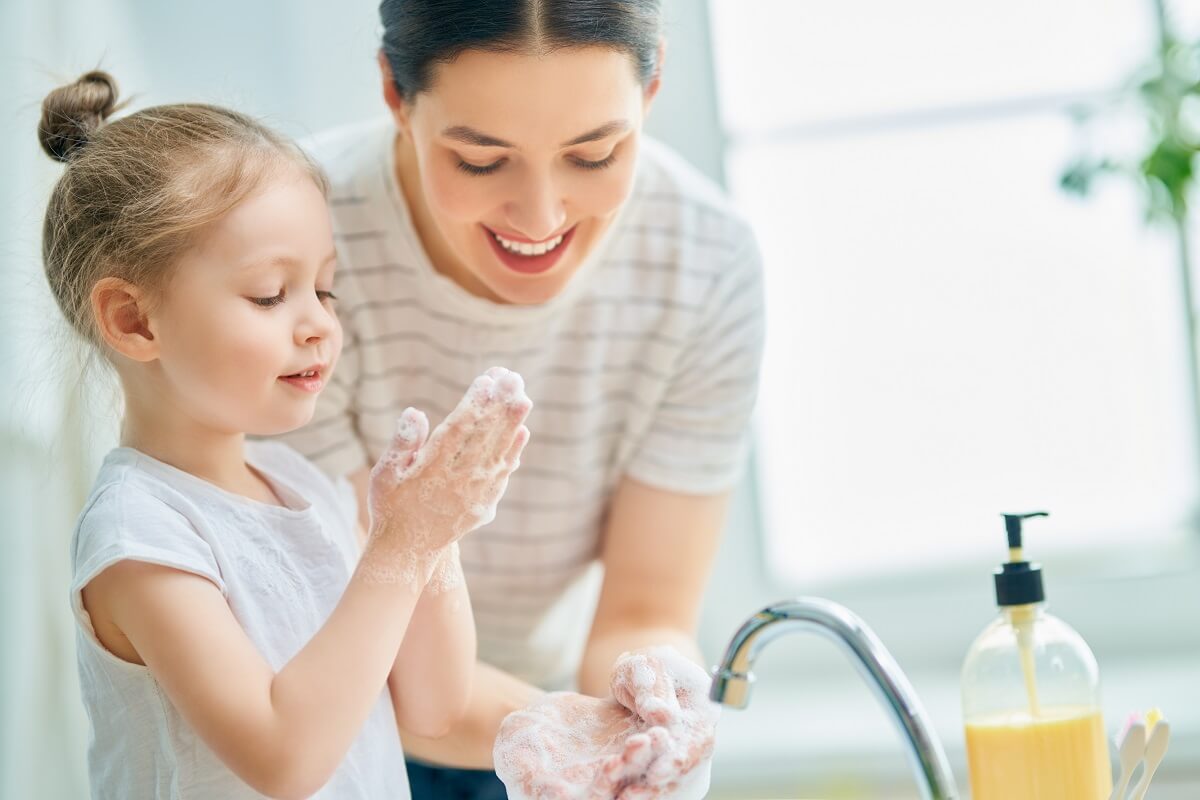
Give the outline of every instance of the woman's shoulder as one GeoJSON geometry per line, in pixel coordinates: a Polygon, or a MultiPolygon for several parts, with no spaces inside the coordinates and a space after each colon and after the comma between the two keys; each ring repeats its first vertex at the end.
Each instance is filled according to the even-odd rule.
{"type": "Polygon", "coordinates": [[[745,217],[718,184],[690,163],[674,149],[657,139],[644,137],[639,156],[638,175],[632,199],[637,209],[632,224],[643,227],[652,221],[656,230],[665,233],[669,231],[691,241],[712,242],[729,249],[740,250],[754,239],[752,228],[745,217]]]}
{"type": "Polygon", "coordinates": [[[336,202],[348,196],[360,196],[363,181],[376,177],[388,157],[388,150],[394,137],[395,127],[390,117],[380,116],[323,130],[300,140],[299,144],[321,167],[330,183],[332,201],[336,202]]]}

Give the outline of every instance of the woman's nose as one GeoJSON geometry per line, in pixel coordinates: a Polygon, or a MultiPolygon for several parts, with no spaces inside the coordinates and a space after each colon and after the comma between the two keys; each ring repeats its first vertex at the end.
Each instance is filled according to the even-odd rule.
{"type": "Polygon", "coordinates": [[[550,238],[560,231],[566,220],[565,204],[555,183],[547,174],[526,181],[521,188],[520,194],[506,205],[507,222],[518,232],[536,243],[550,238]]]}

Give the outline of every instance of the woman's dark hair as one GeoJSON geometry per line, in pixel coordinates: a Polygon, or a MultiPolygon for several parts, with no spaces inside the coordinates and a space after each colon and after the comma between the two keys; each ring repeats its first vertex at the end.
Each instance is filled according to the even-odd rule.
{"type": "Polygon", "coordinates": [[[543,53],[560,49],[593,46],[607,47],[630,54],[639,80],[645,86],[658,72],[657,55],[661,21],[660,0],[382,0],[379,10],[384,31],[382,48],[398,90],[407,101],[431,87],[437,66],[452,61],[465,50],[524,53],[543,53]]]}

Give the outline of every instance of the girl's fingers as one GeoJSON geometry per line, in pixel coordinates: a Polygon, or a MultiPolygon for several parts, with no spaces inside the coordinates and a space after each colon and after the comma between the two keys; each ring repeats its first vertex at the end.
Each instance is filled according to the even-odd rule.
{"type": "Polygon", "coordinates": [[[436,444],[436,455],[450,465],[457,461],[459,454],[465,445],[476,435],[479,424],[489,407],[494,390],[494,382],[488,375],[481,375],[475,379],[456,407],[437,428],[431,437],[431,444],[436,444]]]}
{"type": "Polygon", "coordinates": [[[504,371],[496,380],[492,413],[486,423],[487,429],[480,455],[490,461],[499,459],[507,449],[514,431],[523,423],[532,408],[532,404],[525,392],[523,378],[516,372],[504,371]]]}
{"type": "Polygon", "coordinates": [[[530,438],[530,431],[526,426],[522,425],[517,428],[514,434],[507,450],[504,455],[504,463],[511,465],[511,469],[515,470],[521,455],[530,438]]]}
{"type": "Polygon", "coordinates": [[[404,410],[398,419],[396,431],[391,440],[388,447],[380,457],[373,472],[385,472],[391,477],[399,479],[408,468],[413,464],[418,452],[427,439],[429,432],[428,419],[424,413],[409,406],[404,410]]]}

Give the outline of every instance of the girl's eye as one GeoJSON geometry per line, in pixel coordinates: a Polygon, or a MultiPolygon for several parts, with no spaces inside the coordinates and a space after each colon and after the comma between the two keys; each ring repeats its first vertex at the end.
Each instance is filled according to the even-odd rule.
{"type": "Polygon", "coordinates": [[[332,291],[318,290],[316,292],[318,299],[323,302],[327,300],[336,300],[337,298],[335,294],[332,291]]]}
{"type": "Polygon", "coordinates": [[[503,163],[504,159],[501,159],[491,164],[483,166],[474,165],[459,158],[457,165],[459,169],[469,174],[479,176],[489,175],[495,172],[503,163]]]}
{"type": "Polygon", "coordinates": [[[277,295],[270,297],[254,297],[248,298],[255,304],[261,307],[267,308],[276,306],[283,302],[285,298],[285,291],[281,289],[277,295]]]}
{"type": "Polygon", "coordinates": [[[615,161],[615,153],[614,153],[601,160],[593,161],[572,157],[571,160],[577,167],[590,170],[598,170],[606,168],[612,165],[615,161]]]}

